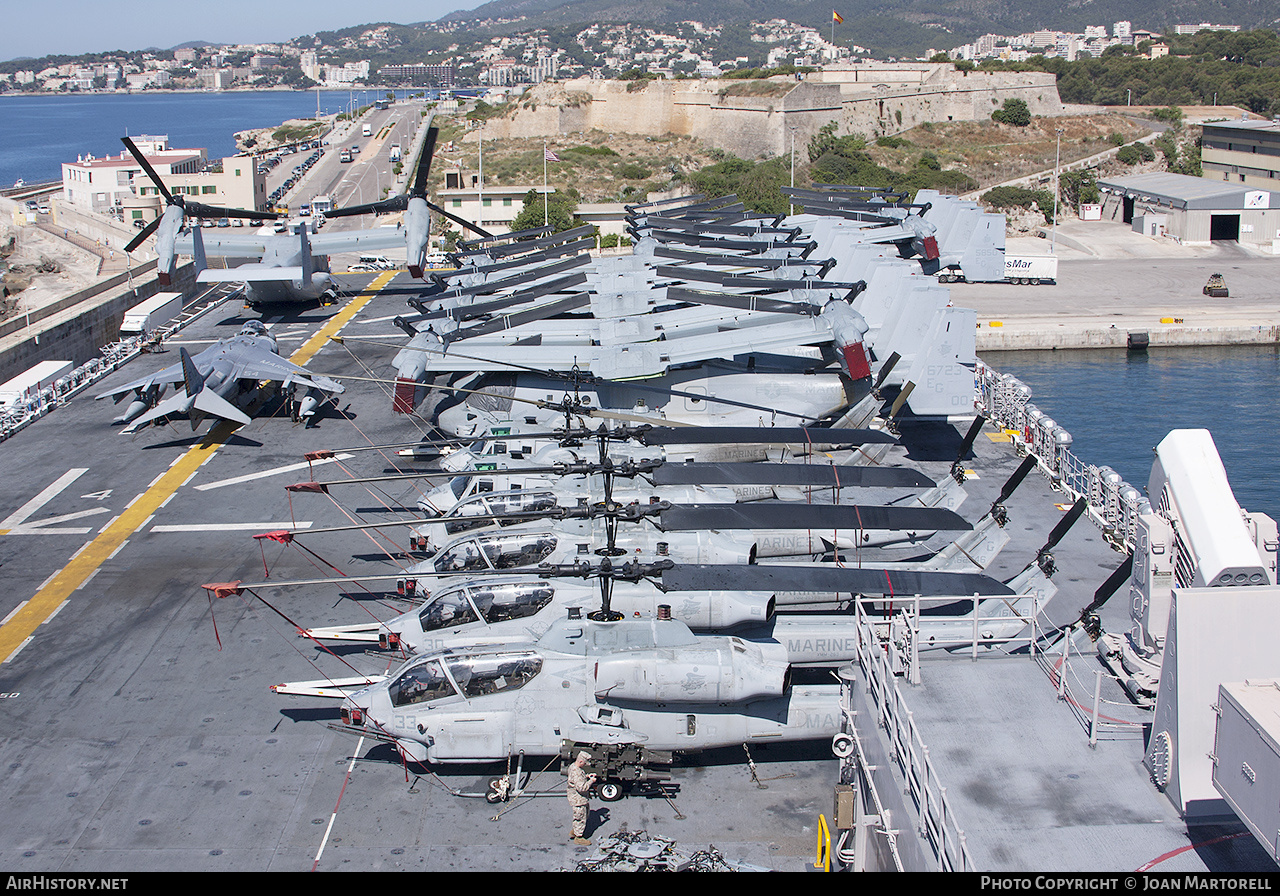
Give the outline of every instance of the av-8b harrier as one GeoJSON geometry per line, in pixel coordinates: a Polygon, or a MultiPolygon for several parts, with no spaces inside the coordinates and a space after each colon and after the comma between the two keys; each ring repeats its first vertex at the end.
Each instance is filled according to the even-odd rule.
{"type": "Polygon", "coordinates": [[[314,373],[279,356],[276,342],[261,322],[253,320],[246,323],[237,336],[221,340],[194,356],[180,347],[181,362],[98,395],[97,400],[112,396],[117,403],[130,391],[134,391],[134,399],[124,414],[114,421],[127,424],[126,432],[132,432],[160,418],[185,414],[190,419],[193,432],[205,417],[211,416],[246,425],[251,418],[232,402],[236,397],[249,393],[261,381],[277,381],[292,394],[298,385],[306,387],[308,392],[298,401],[296,416],[301,419],[313,418],[325,396],[343,393],[343,386],[331,379],[314,373]],[[182,384],[183,390],[167,399],[160,400],[170,384],[182,384]]]}

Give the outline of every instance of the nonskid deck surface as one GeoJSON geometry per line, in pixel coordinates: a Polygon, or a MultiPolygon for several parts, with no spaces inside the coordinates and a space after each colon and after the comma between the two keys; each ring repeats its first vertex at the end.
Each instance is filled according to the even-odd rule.
{"type": "MultiPolygon", "coordinates": [[[[323,652],[293,629],[388,617],[387,604],[342,598],[340,587],[264,593],[274,610],[246,596],[212,600],[201,584],[241,580],[288,579],[397,570],[376,539],[364,534],[318,537],[308,545],[319,557],[251,535],[307,522],[316,527],[348,523],[342,508],[412,507],[422,486],[400,487],[341,501],[284,490],[292,482],[381,472],[406,459],[367,452],[311,470],[299,466],[308,450],[405,441],[426,432],[391,412],[390,385],[350,380],[339,404],[310,429],[294,425],[273,405],[215,448],[184,423],[130,437],[109,424],[120,408],[84,395],[0,445],[6,477],[0,557],[6,584],[0,605],[6,662],[0,665],[0,815],[0,864],[14,871],[258,870],[558,870],[591,852],[568,843],[570,815],[556,761],[527,760],[533,788],[554,793],[496,806],[449,792],[481,793],[500,767],[464,767],[421,776],[404,768],[393,749],[329,730],[336,703],[274,695],[272,683],[372,671],[379,662],[353,646],[323,652]]],[[[1076,716],[1056,701],[1051,681],[1026,657],[981,660],[928,658],[922,685],[906,692],[953,797],[979,866],[992,868],[1133,867],[1189,843],[1186,830],[1144,778],[1140,741],[1105,742],[1090,751],[1076,716]]],[[[838,767],[826,741],[807,745],[722,749],[677,766],[673,794],[594,803],[590,827],[599,837],[625,827],[672,839],[689,851],[713,845],[729,859],[787,871],[812,863],[819,813],[829,813],[838,767]]],[[[391,324],[410,284],[397,279],[307,363],[318,374],[386,376],[402,336],[391,324]]],[[[992,573],[1006,579],[1028,564],[1063,511],[1042,476],[1031,474],[1010,503],[1012,542],[996,560],[992,573]]],[[[1059,588],[1090,595],[1122,559],[1082,520],[1057,548],[1059,588]]],[[[978,439],[961,515],[972,522],[984,513],[1019,459],[986,435],[978,439]]],[[[946,475],[962,436],[953,427],[908,426],[889,460],[919,467],[935,481],[946,475]]],[[[340,308],[290,313],[272,324],[286,357],[340,308]]],[[[228,305],[182,333],[181,342],[197,345],[236,332],[246,314],[228,305]]],[[[98,391],[166,362],[144,356],[104,381],[98,391]]],[[[1210,858],[1192,850],[1179,855],[1177,867],[1205,867],[1210,858]]]]}

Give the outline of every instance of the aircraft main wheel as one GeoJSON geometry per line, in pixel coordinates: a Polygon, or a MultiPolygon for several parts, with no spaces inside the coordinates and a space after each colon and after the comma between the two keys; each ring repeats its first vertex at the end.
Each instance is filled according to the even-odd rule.
{"type": "Polygon", "coordinates": [[[598,787],[598,794],[600,799],[606,802],[611,802],[619,800],[623,794],[621,786],[614,782],[605,782],[598,787]]]}
{"type": "Polygon", "coordinates": [[[491,790],[486,793],[485,799],[489,804],[496,804],[502,802],[503,798],[499,792],[491,790]]]}

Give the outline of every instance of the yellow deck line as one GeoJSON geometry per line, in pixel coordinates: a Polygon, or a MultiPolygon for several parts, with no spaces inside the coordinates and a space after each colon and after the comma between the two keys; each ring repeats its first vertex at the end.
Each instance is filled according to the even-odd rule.
{"type": "MultiPolygon", "coordinates": [[[[185,482],[222,446],[236,428],[225,420],[217,424],[128,508],[61,569],[0,629],[0,663],[7,661],[51,614],[109,558],[185,482]]],[[[397,272],[387,272],[374,279],[366,290],[350,302],[289,358],[296,364],[303,365],[395,276],[397,272]]]]}

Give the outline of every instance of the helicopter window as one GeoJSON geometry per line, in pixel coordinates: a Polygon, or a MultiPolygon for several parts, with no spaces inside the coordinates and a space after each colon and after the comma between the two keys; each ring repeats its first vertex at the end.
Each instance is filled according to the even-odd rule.
{"type": "Polygon", "coordinates": [[[512,535],[483,537],[478,540],[494,569],[503,569],[534,565],[540,562],[550,555],[556,546],[556,539],[548,533],[534,535],[512,535]]]}
{"type": "Polygon", "coordinates": [[[534,652],[522,652],[513,654],[508,653],[492,656],[466,656],[449,659],[449,671],[464,695],[469,698],[483,696],[521,688],[541,671],[542,658],[534,652]]]}
{"type": "Polygon", "coordinates": [[[551,510],[557,506],[554,495],[548,492],[516,493],[496,493],[490,502],[494,513],[525,513],[551,510]]]}
{"type": "Polygon", "coordinates": [[[475,622],[478,618],[473,607],[468,601],[460,588],[439,593],[425,605],[418,615],[424,632],[475,622]]]}
{"type": "Polygon", "coordinates": [[[458,499],[462,498],[466,491],[470,481],[470,477],[462,476],[452,478],[449,482],[449,488],[454,497],[458,499]]]}
{"type": "Polygon", "coordinates": [[[489,493],[494,490],[494,485],[492,480],[482,480],[478,483],[477,492],[481,494],[489,493]]]}
{"type": "Polygon", "coordinates": [[[480,527],[491,525],[490,521],[484,520],[466,520],[466,517],[478,516],[495,512],[500,512],[500,507],[491,506],[491,502],[482,497],[474,497],[455,506],[450,512],[450,518],[445,524],[445,529],[448,534],[453,535],[480,527]]]}
{"type": "Polygon", "coordinates": [[[481,570],[488,568],[483,555],[477,548],[476,542],[470,540],[454,546],[441,554],[435,563],[436,572],[447,572],[481,570]]]}
{"type": "Polygon", "coordinates": [[[535,614],[548,604],[554,596],[554,589],[547,581],[508,583],[487,586],[471,586],[470,597],[487,623],[491,624],[507,620],[527,617],[535,614]]]}
{"type": "Polygon", "coordinates": [[[403,706],[430,701],[453,695],[456,691],[445,675],[437,660],[416,665],[402,673],[389,688],[392,706],[403,706]]]}

